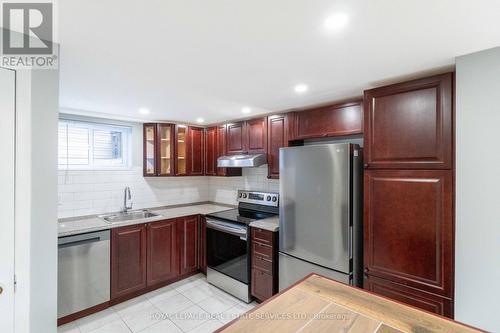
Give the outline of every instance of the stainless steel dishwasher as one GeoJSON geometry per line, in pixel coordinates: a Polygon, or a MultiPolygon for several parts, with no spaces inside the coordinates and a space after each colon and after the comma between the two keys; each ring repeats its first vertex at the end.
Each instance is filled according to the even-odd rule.
{"type": "Polygon", "coordinates": [[[66,316],[102,303],[106,302],[110,300],[110,230],[81,234],[58,238],[58,318],[66,316]]]}

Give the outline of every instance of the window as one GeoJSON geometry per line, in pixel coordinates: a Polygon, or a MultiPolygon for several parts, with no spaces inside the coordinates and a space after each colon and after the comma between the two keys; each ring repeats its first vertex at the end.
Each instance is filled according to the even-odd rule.
{"type": "Polygon", "coordinates": [[[58,165],[59,169],[78,169],[85,170],[108,169],[124,169],[130,167],[130,151],[131,127],[124,127],[107,124],[86,122],[73,120],[59,119],[58,147],[58,165]]]}

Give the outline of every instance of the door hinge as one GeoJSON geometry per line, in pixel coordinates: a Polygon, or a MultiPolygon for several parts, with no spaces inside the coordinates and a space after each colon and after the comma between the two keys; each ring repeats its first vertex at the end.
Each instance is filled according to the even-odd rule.
{"type": "Polygon", "coordinates": [[[17,290],[17,276],[15,273],[14,278],[14,294],[17,290]]]}

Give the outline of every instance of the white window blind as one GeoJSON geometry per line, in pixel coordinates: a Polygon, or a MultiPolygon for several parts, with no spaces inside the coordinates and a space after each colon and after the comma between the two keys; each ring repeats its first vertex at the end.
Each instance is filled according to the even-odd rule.
{"type": "Polygon", "coordinates": [[[58,160],[59,169],[122,169],[130,167],[130,148],[131,128],[99,123],[95,123],[71,120],[59,119],[58,160]]]}

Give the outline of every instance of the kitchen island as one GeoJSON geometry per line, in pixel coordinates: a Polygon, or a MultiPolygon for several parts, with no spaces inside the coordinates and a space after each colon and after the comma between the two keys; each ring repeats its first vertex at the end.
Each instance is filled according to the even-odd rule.
{"type": "Polygon", "coordinates": [[[476,329],[462,324],[373,294],[364,290],[349,286],[315,274],[311,274],[294,285],[232,322],[221,328],[218,332],[270,332],[274,333],[289,332],[339,332],[362,333],[435,332],[450,333],[481,332],[476,329]]]}

